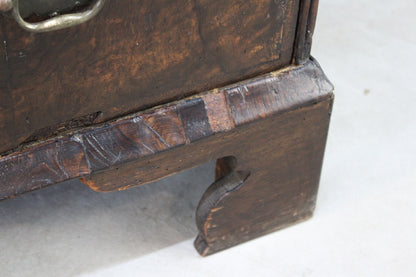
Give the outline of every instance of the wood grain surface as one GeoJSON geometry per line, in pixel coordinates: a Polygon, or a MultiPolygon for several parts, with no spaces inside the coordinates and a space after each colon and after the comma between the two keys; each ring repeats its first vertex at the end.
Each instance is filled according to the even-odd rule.
{"type": "MultiPolygon", "coordinates": [[[[197,140],[92,174],[81,180],[96,191],[121,190],[147,183],[181,171],[208,161],[217,159],[216,180],[207,190],[202,197],[196,213],[196,218],[199,234],[195,242],[195,247],[202,256],[209,255],[254,238],[305,220],[311,217],[314,210],[333,99],[332,87],[321,73],[309,63],[299,71],[295,69],[274,74],[201,96],[185,104],[186,110],[191,106],[195,108],[190,115],[196,115],[192,125],[197,134],[204,133],[203,137],[198,136],[197,140]],[[223,132],[210,132],[208,126],[216,126],[219,117],[223,118],[223,132]],[[216,98],[215,104],[225,99],[226,105],[216,105],[208,104],[216,98]],[[199,110],[201,98],[205,101],[205,110],[199,110]],[[215,120],[207,119],[207,114],[215,114],[215,120]],[[214,111],[208,110],[215,106],[214,111]]],[[[188,125],[189,120],[183,120],[183,126],[188,125]]],[[[178,104],[179,111],[182,105],[178,104]]]]}
{"type": "Polygon", "coordinates": [[[12,18],[0,15],[0,153],[9,153],[19,150],[17,146],[55,136],[65,131],[92,125],[161,104],[184,98],[193,94],[229,84],[289,65],[292,60],[299,9],[299,0],[280,1],[268,0],[231,0],[227,1],[187,0],[170,1],[166,0],[146,1],[129,0],[117,1],[107,1],[103,10],[91,21],[75,27],[49,33],[35,34],[22,30],[12,18]]]}
{"type": "MultiPolygon", "coordinates": [[[[87,177],[85,181],[94,189],[100,191],[110,191],[150,182],[196,165],[203,160],[220,158],[212,154],[206,155],[211,150],[207,148],[184,165],[177,162],[168,169],[155,165],[143,168],[154,173],[146,173],[141,169],[129,174],[110,172],[116,170],[121,170],[120,165],[127,170],[128,166],[134,166],[134,162],[149,156],[157,157],[157,154],[167,150],[191,144],[210,137],[220,139],[219,134],[225,133],[244,125],[273,115],[282,113],[315,103],[329,97],[332,87],[315,61],[311,61],[302,66],[288,68],[229,86],[204,93],[179,101],[125,117],[117,120],[63,134],[40,144],[34,144],[26,149],[0,158],[0,199],[6,198],[76,177],[87,177]],[[91,177],[85,176],[98,172],[102,173],[91,177]],[[131,183],[132,178],[137,181],[131,183]]],[[[225,152],[222,156],[229,156],[225,152]]]]}
{"type": "Polygon", "coordinates": [[[296,38],[294,46],[293,63],[296,64],[303,64],[309,60],[312,44],[312,39],[315,27],[316,20],[318,9],[319,0],[304,0],[300,2],[300,8],[298,18],[297,30],[296,34],[296,38]]]}
{"type": "Polygon", "coordinates": [[[309,218],[314,209],[333,99],[332,87],[315,60],[310,57],[311,42],[319,0],[260,1],[248,0],[212,1],[202,0],[126,1],[108,1],[103,11],[91,21],[76,27],[51,33],[33,34],[22,30],[9,17],[0,17],[0,110],[0,200],[78,177],[93,190],[102,192],[127,189],[157,180],[211,160],[216,160],[216,180],[203,195],[195,214],[199,233],[194,245],[199,253],[205,256],[309,218]]]}
{"type": "Polygon", "coordinates": [[[214,157],[225,153],[231,157],[217,165],[217,170],[227,174],[217,175],[217,179],[207,190],[201,198],[196,214],[196,220],[199,234],[195,241],[195,247],[202,256],[206,256],[265,234],[278,230],[307,219],[311,217],[315,208],[317,194],[326,139],[333,98],[329,97],[291,111],[269,116],[263,120],[237,128],[224,136],[222,141],[212,141],[208,147],[215,150],[214,157]],[[226,166],[226,171],[220,168],[226,166]]]}

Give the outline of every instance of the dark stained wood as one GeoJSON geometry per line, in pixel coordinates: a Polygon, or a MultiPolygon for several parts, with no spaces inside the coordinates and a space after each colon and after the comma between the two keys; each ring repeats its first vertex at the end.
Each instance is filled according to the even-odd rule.
{"type": "MultiPolygon", "coordinates": [[[[41,180],[53,180],[54,172],[74,172],[68,176],[63,173],[58,182],[77,177],[82,177],[94,172],[106,170],[148,156],[153,156],[164,151],[194,142],[198,139],[212,137],[216,138],[219,133],[228,132],[239,126],[276,114],[292,110],[328,97],[331,86],[314,60],[303,66],[288,68],[230,86],[200,94],[196,96],[119,119],[114,121],[68,133],[16,153],[0,158],[0,199],[52,184],[41,180]],[[38,161],[56,160],[57,156],[61,162],[50,170],[44,168],[38,161]],[[16,172],[28,172],[32,183],[39,184],[33,188],[16,172]],[[60,145],[75,145],[77,150],[69,153],[61,150],[60,145]],[[244,98],[240,104],[238,98],[244,98]],[[70,159],[69,164],[64,161],[70,159]],[[13,186],[16,190],[9,190],[13,186]],[[190,128],[194,128],[194,134],[190,128]]],[[[94,186],[95,190],[106,191],[129,187],[129,183],[123,183],[123,178],[132,179],[120,173],[120,179],[115,183],[110,172],[107,177],[94,186]]],[[[168,171],[160,171],[158,176],[147,175],[136,178],[147,182],[174,173],[173,167],[168,171]]],[[[229,156],[225,153],[221,156],[229,156]]]]}
{"type": "Polygon", "coordinates": [[[186,136],[190,142],[192,142],[205,137],[210,136],[213,132],[211,129],[210,123],[208,118],[204,100],[203,98],[194,98],[184,102],[179,105],[177,109],[179,115],[182,120],[184,129],[186,136]]]}
{"type": "MultiPolygon", "coordinates": [[[[194,245],[203,257],[257,237],[283,228],[310,218],[314,211],[325,145],[333,99],[331,86],[322,74],[309,63],[303,70],[304,75],[294,70],[278,73],[276,79],[263,78],[238,85],[224,90],[227,100],[238,94],[245,99],[241,101],[228,101],[229,115],[235,127],[228,131],[209,136],[195,142],[174,148],[122,165],[110,170],[91,175],[81,180],[98,192],[118,189],[124,189],[153,181],[219,157],[216,168],[216,181],[207,190],[202,197],[196,213],[196,220],[199,232],[194,245]],[[297,86],[290,86],[285,77],[292,81],[297,86]]],[[[228,115],[217,107],[219,114],[228,115]]]]}
{"type": "Polygon", "coordinates": [[[227,164],[224,176],[217,176],[218,180],[207,191],[202,198],[197,213],[197,225],[200,232],[194,245],[201,255],[205,256],[306,219],[312,215],[315,203],[332,101],[332,97],[329,93],[327,98],[318,98],[316,103],[310,102],[303,107],[269,116],[265,119],[242,125],[228,132],[218,134],[202,140],[140,159],[111,170],[89,176],[82,181],[97,191],[123,189],[143,184],[178,172],[223,155],[229,155],[227,159],[221,159],[224,163],[228,160],[232,164],[227,164]],[[234,159],[238,165],[232,165],[234,159]]]}
{"type": "Polygon", "coordinates": [[[103,192],[126,189],[154,181],[211,160],[216,160],[215,181],[203,195],[195,213],[199,234],[195,241],[195,247],[201,255],[205,256],[309,218],[314,209],[333,99],[332,87],[315,60],[310,57],[311,42],[319,0],[295,0],[281,1],[265,0],[195,1],[175,0],[127,1],[108,1],[103,11],[94,19],[77,27],[44,34],[32,34],[20,29],[12,19],[0,16],[0,200],[77,177],[92,189],[103,192]]]}
{"type": "Polygon", "coordinates": [[[0,159],[0,200],[51,185],[83,175],[90,174],[91,171],[89,167],[81,145],[76,141],[67,138],[63,138],[58,140],[38,145],[21,153],[17,153],[0,159]]]}
{"type": "Polygon", "coordinates": [[[204,194],[197,209],[196,218],[199,234],[195,241],[195,247],[202,256],[206,256],[257,237],[286,227],[305,220],[311,217],[315,207],[321,169],[332,103],[332,97],[314,104],[281,114],[269,117],[253,124],[246,125],[233,137],[235,145],[232,151],[237,163],[236,167],[214,183],[204,194]]]}
{"type": "MultiPolygon", "coordinates": [[[[227,156],[218,160],[216,171],[216,181],[203,195],[198,208],[196,217],[199,234],[195,242],[195,246],[201,255],[205,256],[254,238],[307,219],[312,216],[315,204],[332,103],[331,88],[328,83],[319,82],[314,85],[323,84],[321,94],[318,87],[308,92],[311,98],[305,98],[302,103],[292,106],[288,103],[288,109],[282,108],[279,112],[271,113],[264,119],[246,122],[227,132],[222,132],[195,142],[149,156],[104,172],[93,174],[81,180],[97,191],[109,191],[117,189],[124,189],[153,181],[219,157],[227,156]]],[[[250,92],[257,95],[265,90],[251,90],[255,87],[248,86],[247,96],[252,96],[250,92]]],[[[262,97],[247,97],[252,104],[263,102],[262,97]]],[[[284,99],[285,93],[280,90],[276,92],[284,99]]],[[[269,89],[279,82],[269,82],[269,89]]],[[[265,111],[258,105],[260,114],[265,111]]],[[[301,94],[308,93],[302,89],[301,94]]]]}
{"type": "Polygon", "coordinates": [[[289,65],[292,59],[300,0],[279,1],[267,0],[190,1],[180,0],[137,1],[133,0],[107,1],[103,10],[91,21],[75,27],[49,33],[35,34],[24,31],[10,18],[0,15],[0,153],[17,151],[17,147],[23,143],[55,136],[65,131],[103,122],[134,112],[186,97],[196,93],[235,82],[289,65]],[[77,120],[83,118],[93,118],[93,120],[77,120]]]}
{"type": "Polygon", "coordinates": [[[216,180],[207,190],[201,198],[196,217],[199,234],[195,242],[195,247],[201,255],[205,256],[309,218],[312,214],[315,204],[333,98],[331,85],[316,62],[312,60],[301,66],[294,66],[229,86],[193,96],[189,98],[99,125],[64,134],[41,144],[35,144],[25,150],[0,158],[0,200],[72,178],[79,178],[91,188],[97,191],[108,191],[121,190],[147,183],[163,178],[207,161],[217,159],[216,180]]]}
{"type": "Polygon", "coordinates": [[[313,36],[318,8],[319,0],[304,0],[300,2],[300,8],[295,42],[294,49],[293,64],[302,64],[308,61],[309,59],[312,43],[312,36],[313,36]]]}

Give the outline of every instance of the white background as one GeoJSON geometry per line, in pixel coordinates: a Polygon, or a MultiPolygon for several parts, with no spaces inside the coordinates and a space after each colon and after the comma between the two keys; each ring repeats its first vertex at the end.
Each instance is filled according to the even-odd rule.
{"type": "Polygon", "coordinates": [[[416,2],[412,0],[321,0],[314,40],[313,53],[335,86],[336,96],[315,216],[309,221],[255,240],[206,258],[201,258],[193,248],[193,239],[197,232],[194,222],[194,210],[200,196],[212,180],[213,164],[209,164],[151,185],[120,192],[107,194],[94,193],[78,182],[70,182],[0,203],[0,276],[264,276],[416,276],[416,111],[415,67],[416,39],[416,2]]]}

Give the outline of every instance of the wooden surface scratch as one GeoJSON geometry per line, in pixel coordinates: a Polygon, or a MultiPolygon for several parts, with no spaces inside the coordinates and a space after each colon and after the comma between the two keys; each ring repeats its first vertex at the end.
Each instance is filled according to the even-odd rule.
{"type": "MultiPolygon", "coordinates": [[[[195,94],[281,68],[291,63],[298,10],[299,0],[280,1],[266,0],[235,0],[219,1],[197,0],[165,0],[147,1],[125,0],[108,2],[100,13],[92,20],[84,24],[55,32],[35,34],[22,30],[11,17],[0,17],[0,36],[2,60],[0,64],[0,154],[11,150],[34,137],[40,140],[53,136],[63,130],[70,130],[75,120],[100,111],[100,122],[106,121],[195,94]]],[[[86,122],[76,127],[85,127],[94,123],[86,122]]]]}
{"type": "Polygon", "coordinates": [[[0,158],[0,200],[11,196],[73,178],[86,176],[92,173],[104,170],[132,161],[200,140],[238,127],[274,114],[296,109],[328,95],[332,87],[314,60],[302,66],[271,73],[230,86],[208,92],[150,110],[128,116],[117,120],[81,130],[54,138],[41,144],[36,144],[23,151],[0,158]]]}

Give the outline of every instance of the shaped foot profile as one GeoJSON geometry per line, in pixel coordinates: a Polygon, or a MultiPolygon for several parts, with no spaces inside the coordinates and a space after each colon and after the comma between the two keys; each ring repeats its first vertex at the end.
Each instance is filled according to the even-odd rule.
{"type": "MultiPolygon", "coordinates": [[[[218,226],[212,223],[212,219],[213,213],[220,211],[223,207],[220,205],[222,200],[244,185],[245,180],[249,177],[250,172],[246,171],[235,171],[232,163],[235,163],[235,158],[231,157],[228,158],[218,159],[216,169],[216,181],[209,187],[200,200],[196,213],[197,228],[201,231],[195,241],[195,247],[199,253],[203,256],[209,255],[217,249],[213,246],[214,242],[211,240],[207,241],[204,235],[218,227],[222,229],[226,226],[218,226]]],[[[225,235],[220,238],[221,242],[226,240],[226,236],[225,235]]]]}
{"type": "Polygon", "coordinates": [[[316,62],[312,60],[306,64],[274,72],[219,89],[202,93],[186,99],[137,113],[103,124],[81,129],[23,149],[19,152],[0,157],[0,201],[22,193],[71,179],[78,178],[94,190],[102,192],[127,189],[157,180],[220,157],[217,161],[216,180],[203,195],[196,213],[196,219],[199,232],[195,245],[200,254],[205,256],[309,218],[314,210],[333,99],[331,85],[316,62]]]}

